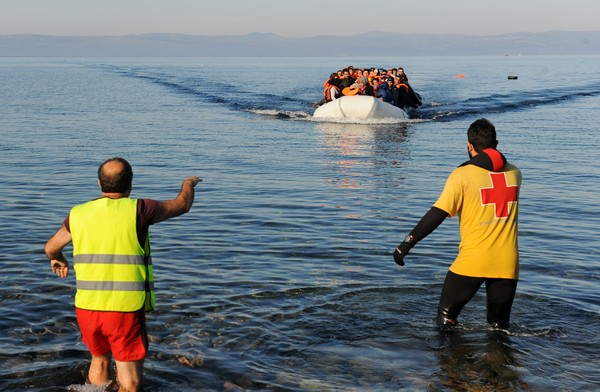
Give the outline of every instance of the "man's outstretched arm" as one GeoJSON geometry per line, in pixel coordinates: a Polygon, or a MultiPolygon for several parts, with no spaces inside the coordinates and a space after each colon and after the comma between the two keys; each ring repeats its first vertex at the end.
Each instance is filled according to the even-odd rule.
{"type": "Polygon", "coordinates": [[[191,208],[194,200],[195,192],[194,187],[202,180],[197,176],[192,176],[185,179],[182,183],[181,190],[175,199],[166,201],[159,202],[159,205],[155,217],[154,215],[153,223],[158,223],[183,214],[188,212],[191,208]]]}
{"type": "Polygon", "coordinates": [[[404,266],[404,258],[413,247],[437,228],[448,216],[447,212],[437,207],[432,207],[423,217],[401,244],[396,248],[393,254],[395,262],[400,266],[404,266]]]}

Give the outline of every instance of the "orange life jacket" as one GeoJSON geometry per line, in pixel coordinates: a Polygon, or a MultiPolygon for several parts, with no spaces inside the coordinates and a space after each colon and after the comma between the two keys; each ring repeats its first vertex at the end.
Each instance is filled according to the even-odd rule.
{"type": "Polygon", "coordinates": [[[331,94],[331,88],[334,87],[336,92],[335,96],[336,95],[339,95],[340,89],[336,86],[332,84],[326,83],[324,91],[324,99],[328,102],[332,100],[333,98],[331,94]]]}
{"type": "Polygon", "coordinates": [[[407,84],[403,83],[400,83],[395,86],[399,89],[402,87],[404,87],[407,93],[409,90],[409,86],[407,84]]]}

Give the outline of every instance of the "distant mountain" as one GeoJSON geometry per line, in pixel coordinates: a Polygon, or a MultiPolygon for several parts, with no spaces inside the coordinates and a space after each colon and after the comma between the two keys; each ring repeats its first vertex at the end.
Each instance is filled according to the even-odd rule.
{"type": "Polygon", "coordinates": [[[372,32],[349,36],[317,36],[302,38],[290,38],[268,33],[257,33],[227,36],[203,36],[163,33],[117,36],[70,36],[24,35],[0,35],[0,56],[5,56],[106,57],[164,57],[168,56],[177,57],[191,56],[204,57],[280,57],[331,56],[385,56],[408,55],[493,55],[516,54],[530,55],[553,54],[600,54],[600,31],[578,32],[555,31],[540,33],[517,33],[483,36],[475,36],[452,34],[406,34],[383,32],[372,32]]]}

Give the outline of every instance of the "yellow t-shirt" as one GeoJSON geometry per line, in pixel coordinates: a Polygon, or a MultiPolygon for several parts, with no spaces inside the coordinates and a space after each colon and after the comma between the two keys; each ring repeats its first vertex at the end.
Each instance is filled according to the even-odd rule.
{"type": "Polygon", "coordinates": [[[458,215],[461,239],[458,256],[450,267],[451,271],[457,274],[474,277],[518,279],[519,271],[519,260],[517,235],[518,217],[518,199],[521,182],[521,171],[511,164],[507,164],[501,172],[492,172],[474,165],[467,165],[456,168],[448,178],[443,191],[434,206],[447,212],[450,217],[458,215]]]}

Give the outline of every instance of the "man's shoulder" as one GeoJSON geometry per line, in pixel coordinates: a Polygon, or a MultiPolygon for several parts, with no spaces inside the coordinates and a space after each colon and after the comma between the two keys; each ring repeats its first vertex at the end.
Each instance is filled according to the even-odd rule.
{"type": "Polygon", "coordinates": [[[144,198],[139,198],[141,199],[137,199],[138,207],[138,211],[144,210],[147,209],[155,209],[159,207],[160,201],[154,199],[144,198]]]}
{"type": "Polygon", "coordinates": [[[75,211],[79,209],[80,210],[85,208],[91,205],[92,204],[97,202],[103,198],[101,197],[99,197],[85,202],[79,203],[73,206],[70,211],[71,212],[75,211]]]}
{"type": "Polygon", "coordinates": [[[457,167],[453,169],[449,176],[449,177],[453,177],[469,175],[475,172],[486,170],[481,168],[474,165],[468,165],[462,165],[457,167]]]}
{"type": "Polygon", "coordinates": [[[522,173],[520,169],[514,165],[507,163],[504,170],[507,174],[514,176],[516,180],[518,185],[520,185],[522,180],[522,173]]]}
{"type": "Polygon", "coordinates": [[[509,162],[507,162],[505,166],[505,170],[515,170],[520,172],[520,169],[515,165],[509,162]]]}
{"type": "Polygon", "coordinates": [[[145,203],[149,202],[150,203],[158,203],[160,202],[154,199],[146,198],[137,198],[138,202],[141,201],[145,203]]]}
{"type": "Polygon", "coordinates": [[[138,203],[137,210],[138,214],[143,222],[147,222],[147,223],[152,225],[153,219],[157,212],[160,205],[159,201],[152,199],[138,199],[138,203]]]}

